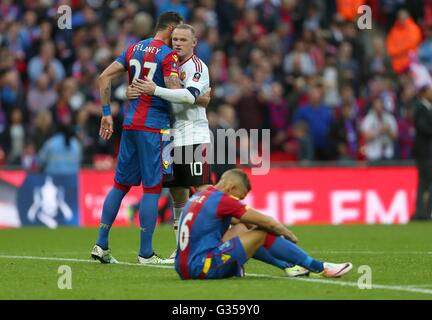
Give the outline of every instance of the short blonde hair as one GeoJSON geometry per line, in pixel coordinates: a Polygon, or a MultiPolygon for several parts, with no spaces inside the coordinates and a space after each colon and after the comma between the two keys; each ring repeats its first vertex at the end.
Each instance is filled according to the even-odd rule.
{"type": "Polygon", "coordinates": [[[196,37],[196,32],[195,28],[191,25],[187,24],[181,24],[175,27],[177,28],[174,29],[179,29],[190,30],[192,34],[193,37],[196,37]]]}

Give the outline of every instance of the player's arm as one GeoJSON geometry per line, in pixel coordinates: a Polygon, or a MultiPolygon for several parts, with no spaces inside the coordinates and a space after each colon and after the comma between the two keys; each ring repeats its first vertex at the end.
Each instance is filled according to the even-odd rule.
{"type": "MultiPolygon", "coordinates": [[[[178,76],[174,76],[164,77],[166,88],[158,86],[151,80],[146,77],[143,79],[135,79],[132,84],[130,92],[134,93],[133,89],[137,89],[140,94],[152,95],[157,96],[163,99],[173,103],[186,104],[195,104],[200,93],[197,89],[192,87],[183,89],[182,90],[178,76]]],[[[136,96],[130,95],[131,98],[136,96]]],[[[129,97],[127,91],[127,97],[129,97]]]]}
{"type": "Polygon", "coordinates": [[[281,236],[295,243],[298,243],[298,238],[288,229],[282,224],[277,221],[271,217],[263,214],[251,208],[247,207],[246,212],[239,218],[240,222],[252,224],[262,228],[276,235],[281,236]]]}
{"type": "Polygon", "coordinates": [[[103,117],[102,115],[100,130],[99,134],[102,139],[108,139],[112,136],[113,132],[113,120],[111,114],[110,104],[111,96],[111,83],[113,79],[119,76],[125,72],[125,69],[123,65],[117,61],[115,61],[106,68],[98,78],[101,100],[103,117]]]}
{"type": "Polygon", "coordinates": [[[289,230],[283,225],[271,217],[263,214],[247,206],[242,203],[237,199],[231,196],[224,195],[221,199],[217,208],[217,217],[231,217],[231,223],[233,220],[233,218],[237,218],[242,223],[255,225],[275,235],[282,236],[291,241],[295,243],[298,241],[297,237],[289,230]]]}
{"type": "Polygon", "coordinates": [[[211,87],[202,96],[198,89],[194,87],[189,87],[181,90],[177,87],[181,85],[175,80],[179,80],[177,76],[164,77],[166,88],[159,87],[151,80],[146,77],[143,79],[135,79],[129,87],[127,88],[126,95],[128,99],[133,99],[138,98],[141,94],[154,95],[173,103],[184,104],[193,104],[207,107],[210,101],[211,87]]]}
{"type": "Polygon", "coordinates": [[[234,216],[231,220],[231,225],[236,225],[241,223],[245,225],[248,229],[253,229],[257,227],[256,225],[248,223],[241,222],[238,218],[234,218],[234,216]]]}

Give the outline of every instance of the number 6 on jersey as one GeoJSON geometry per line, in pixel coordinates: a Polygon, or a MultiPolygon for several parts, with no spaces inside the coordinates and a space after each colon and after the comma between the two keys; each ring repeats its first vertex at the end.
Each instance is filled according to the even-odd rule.
{"type": "Polygon", "coordinates": [[[178,237],[178,242],[180,246],[180,250],[183,251],[185,250],[189,243],[190,232],[189,228],[190,227],[186,224],[193,219],[193,213],[189,212],[185,217],[182,222],[179,229],[178,237]]]}

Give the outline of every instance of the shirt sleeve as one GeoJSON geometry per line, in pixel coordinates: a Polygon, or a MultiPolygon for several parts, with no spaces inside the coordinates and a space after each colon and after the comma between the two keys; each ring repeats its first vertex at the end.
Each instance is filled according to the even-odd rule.
{"type": "Polygon", "coordinates": [[[162,61],[162,66],[163,76],[166,77],[173,75],[178,76],[179,72],[178,73],[179,63],[178,57],[173,51],[168,54],[165,57],[162,61]]]}
{"type": "Polygon", "coordinates": [[[126,54],[127,50],[128,49],[124,50],[122,54],[116,59],[116,61],[123,65],[124,68],[127,69],[126,54]]]}
{"type": "Polygon", "coordinates": [[[205,91],[209,86],[209,77],[208,68],[204,68],[202,69],[204,70],[200,71],[193,70],[186,80],[185,85],[184,87],[187,88],[192,87],[198,90],[199,90],[199,95],[205,92],[205,91]]]}
{"type": "Polygon", "coordinates": [[[235,198],[226,194],[224,194],[221,199],[218,205],[217,210],[217,216],[220,218],[230,217],[234,217],[240,219],[247,210],[247,206],[235,198]]]}

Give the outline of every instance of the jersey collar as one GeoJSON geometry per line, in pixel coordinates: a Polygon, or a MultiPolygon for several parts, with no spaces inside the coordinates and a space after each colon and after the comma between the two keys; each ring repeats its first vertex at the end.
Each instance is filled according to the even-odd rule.
{"type": "Polygon", "coordinates": [[[184,61],[180,63],[180,66],[184,64],[194,57],[195,55],[196,54],[192,54],[189,58],[184,61]]]}

